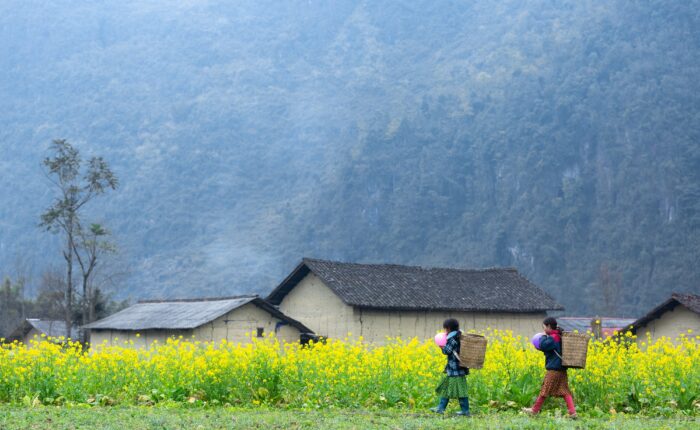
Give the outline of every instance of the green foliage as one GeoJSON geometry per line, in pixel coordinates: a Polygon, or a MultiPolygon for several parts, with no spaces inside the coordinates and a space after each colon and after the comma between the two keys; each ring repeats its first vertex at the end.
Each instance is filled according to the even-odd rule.
{"type": "Polygon", "coordinates": [[[13,330],[15,329],[25,316],[27,311],[31,308],[23,293],[23,281],[16,282],[12,282],[9,278],[5,278],[0,285],[0,338],[5,337],[13,330]]]}

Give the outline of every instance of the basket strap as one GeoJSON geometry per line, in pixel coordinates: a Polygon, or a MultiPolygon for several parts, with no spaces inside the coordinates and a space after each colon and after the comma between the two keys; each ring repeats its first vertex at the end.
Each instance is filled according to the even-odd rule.
{"type": "Polygon", "coordinates": [[[453,351],[453,354],[455,358],[456,358],[459,363],[461,363],[461,361],[459,355],[456,351],[453,351]]]}
{"type": "Polygon", "coordinates": [[[556,350],[555,348],[553,351],[562,361],[563,359],[563,358],[556,350]]]}

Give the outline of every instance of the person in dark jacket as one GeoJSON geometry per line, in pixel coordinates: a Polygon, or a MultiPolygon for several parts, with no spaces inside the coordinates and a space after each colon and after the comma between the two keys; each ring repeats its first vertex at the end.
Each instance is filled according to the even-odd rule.
{"type": "Polygon", "coordinates": [[[546,398],[552,396],[563,397],[566,401],[568,412],[571,417],[576,417],[576,412],[572,394],[569,388],[568,381],[567,370],[562,365],[561,353],[562,355],[561,331],[558,327],[556,319],[548,316],[543,322],[543,326],[545,331],[545,335],[540,342],[540,350],[544,352],[546,373],[540,392],[532,408],[524,408],[524,411],[533,414],[538,414],[546,398]]]}
{"type": "Polygon", "coordinates": [[[436,389],[439,399],[439,403],[437,407],[431,409],[431,411],[442,414],[445,410],[448,404],[450,398],[458,398],[461,409],[457,414],[464,416],[470,416],[469,404],[466,379],[466,375],[469,374],[469,369],[465,367],[461,367],[458,356],[460,349],[460,338],[461,334],[458,321],[450,318],[444,321],[443,326],[447,335],[447,343],[442,349],[442,353],[447,356],[447,363],[444,370],[446,374],[436,389]]]}

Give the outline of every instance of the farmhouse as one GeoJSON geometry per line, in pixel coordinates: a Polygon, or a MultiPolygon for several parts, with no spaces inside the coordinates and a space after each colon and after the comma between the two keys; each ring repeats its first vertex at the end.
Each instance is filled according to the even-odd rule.
{"type": "Polygon", "coordinates": [[[103,319],[85,326],[90,332],[91,345],[108,344],[122,344],[126,341],[132,341],[135,347],[151,345],[155,341],[162,343],[169,338],[182,336],[202,341],[219,341],[224,339],[228,341],[245,343],[250,341],[249,333],[253,332],[255,336],[261,337],[273,332],[281,341],[298,342],[302,334],[307,334],[311,331],[299,322],[282,314],[279,310],[256,295],[222,298],[151,301],[143,301],[103,319]]]}
{"type": "MultiPolygon", "coordinates": [[[[30,345],[30,341],[36,337],[39,338],[43,336],[55,342],[63,342],[67,337],[67,333],[65,321],[37,319],[38,318],[27,318],[7,337],[6,342],[12,342],[16,340],[26,345],[30,345]]],[[[73,326],[71,333],[72,337],[78,338],[79,329],[77,326],[73,326]]]]}
{"type": "Polygon", "coordinates": [[[362,336],[367,342],[384,343],[388,336],[429,338],[442,328],[443,319],[450,317],[456,318],[464,330],[507,329],[517,334],[530,335],[541,330],[541,323],[548,310],[561,310],[562,306],[512,268],[500,268],[473,270],[442,268],[427,268],[386,264],[353,264],[305,258],[267,297],[268,302],[279,306],[281,311],[301,321],[318,335],[342,339],[350,333],[355,337],[362,336]]]}
{"type": "Polygon", "coordinates": [[[682,333],[695,335],[700,334],[700,295],[690,294],[681,294],[673,293],[669,299],[665,301],[641,318],[633,322],[627,329],[638,336],[637,343],[647,342],[647,334],[651,337],[652,341],[664,337],[674,339],[682,333]]]}

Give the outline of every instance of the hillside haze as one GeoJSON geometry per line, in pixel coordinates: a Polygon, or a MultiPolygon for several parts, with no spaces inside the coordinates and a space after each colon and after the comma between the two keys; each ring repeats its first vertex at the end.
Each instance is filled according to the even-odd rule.
{"type": "Polygon", "coordinates": [[[552,295],[572,313],[638,315],[675,291],[700,293],[700,1],[652,1],[646,2],[548,1],[240,2],[204,1],[41,2],[9,0],[0,4],[0,272],[9,274],[18,255],[29,257],[37,273],[61,259],[55,238],[37,228],[40,212],[50,204],[53,192],[40,166],[52,138],[66,138],[86,155],[103,155],[120,178],[121,189],[93,202],[89,218],[110,228],[131,271],[116,294],[138,298],[213,296],[269,291],[305,256],[350,261],[461,267],[513,266],[552,295]]]}

